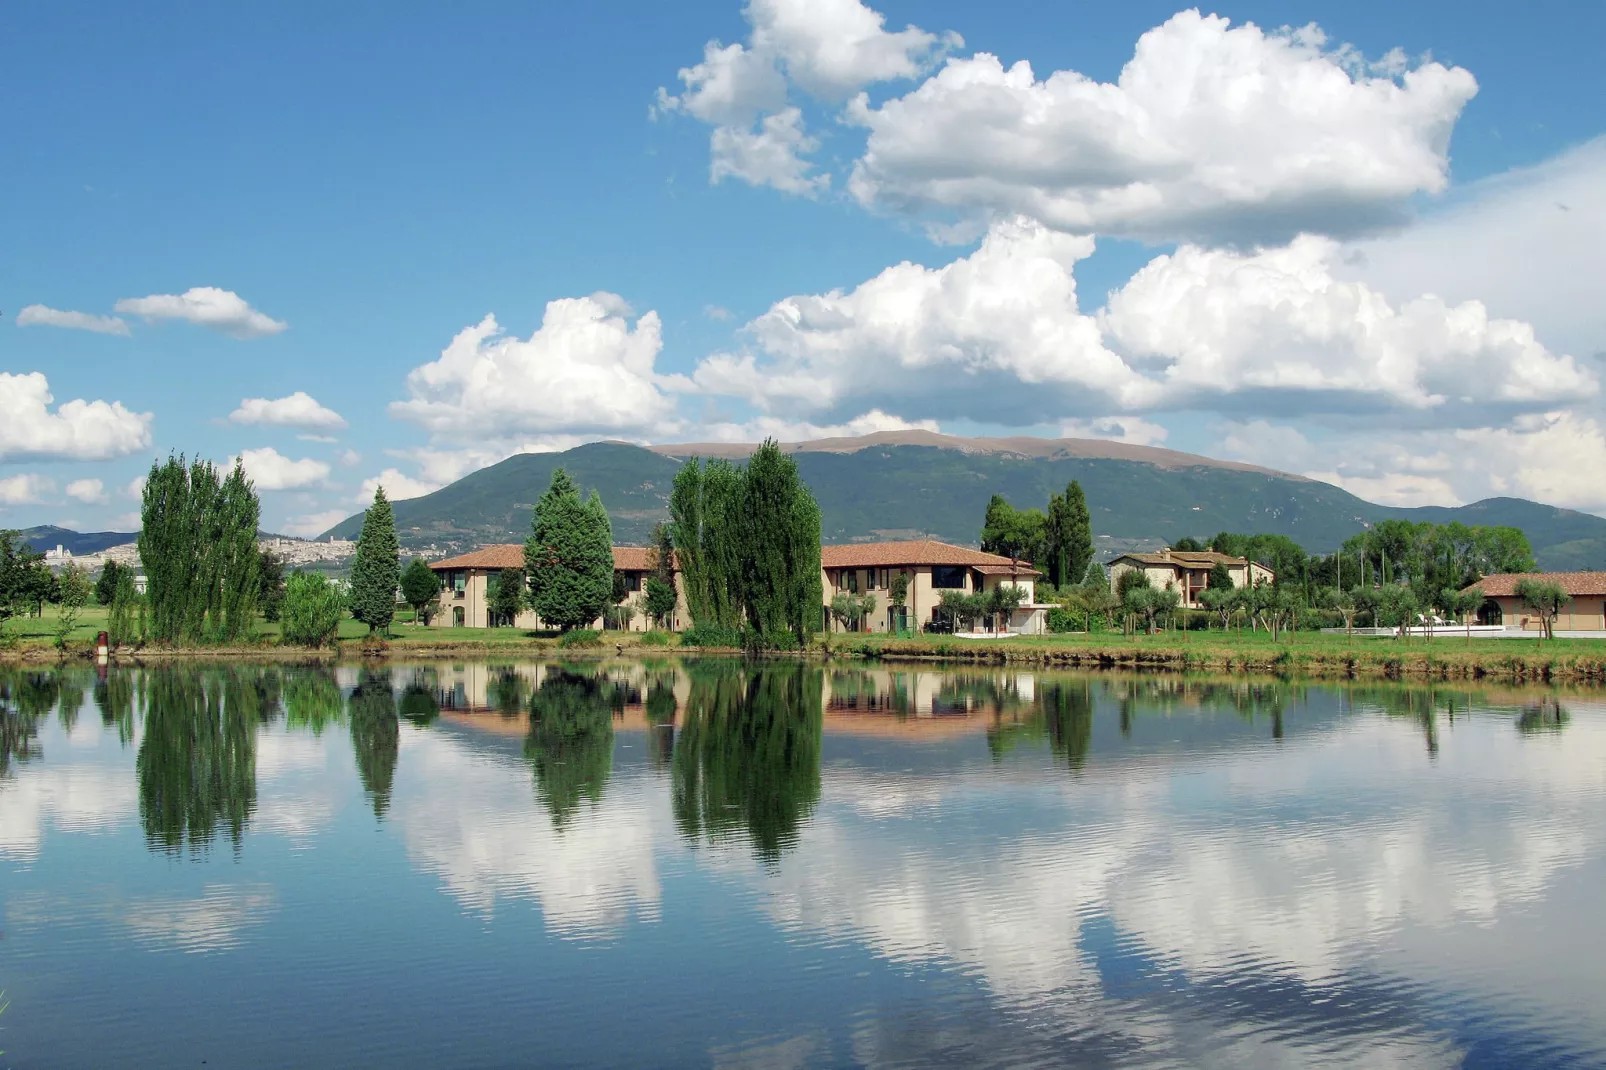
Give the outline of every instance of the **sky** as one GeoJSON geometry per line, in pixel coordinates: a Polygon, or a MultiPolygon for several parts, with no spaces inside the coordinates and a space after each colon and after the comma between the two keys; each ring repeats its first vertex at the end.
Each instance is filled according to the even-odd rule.
{"type": "Polygon", "coordinates": [[[848,0],[740,0],[728,3],[517,5],[10,5],[0,59],[0,526],[133,530],[142,474],[170,452],[244,465],[261,492],[266,529],[312,537],[365,505],[382,482],[391,498],[413,498],[514,453],[609,439],[639,442],[795,440],[919,426],[951,433],[1121,438],[1312,475],[1388,505],[1456,504],[1506,494],[1606,515],[1606,64],[1606,6],[1595,2],[1237,3],[1196,10],[1143,2],[864,3],[848,0]]]}

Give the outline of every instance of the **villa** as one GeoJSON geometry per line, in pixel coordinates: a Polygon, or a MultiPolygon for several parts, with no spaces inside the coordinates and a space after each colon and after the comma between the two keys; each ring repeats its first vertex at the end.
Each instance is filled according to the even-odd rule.
{"type": "Polygon", "coordinates": [[[1107,566],[1112,591],[1116,590],[1121,574],[1139,569],[1146,573],[1152,586],[1160,590],[1175,589],[1181,598],[1180,605],[1185,608],[1200,608],[1199,596],[1208,586],[1209,574],[1218,563],[1225,566],[1235,588],[1252,587],[1262,583],[1275,581],[1275,572],[1256,562],[1211,551],[1178,551],[1167,548],[1157,553],[1129,553],[1116,558],[1107,566]]]}
{"type": "MultiPolygon", "coordinates": [[[[828,607],[838,593],[876,596],[875,606],[863,621],[863,630],[878,633],[925,629],[933,620],[945,590],[971,594],[989,591],[1006,584],[1024,589],[1025,601],[1010,614],[1006,631],[1022,634],[1041,634],[1046,631],[1046,611],[1052,606],[1035,602],[1035,582],[1042,574],[1028,564],[998,555],[931,540],[821,546],[824,601],[828,607]],[[891,605],[891,583],[900,572],[909,577],[903,608],[891,605]]],[[[840,623],[832,623],[833,630],[844,630],[840,623]]]]}
{"type": "MultiPolygon", "coordinates": [[[[524,567],[523,544],[495,544],[430,564],[430,568],[444,581],[439,600],[440,610],[430,622],[434,627],[493,627],[489,598],[489,581],[503,569],[524,567]]],[[[626,630],[642,632],[651,628],[644,609],[646,580],[653,570],[653,552],[649,547],[612,547],[615,571],[624,575],[628,594],[618,605],[629,607],[632,613],[625,625],[626,630]]],[[[676,607],[669,625],[674,631],[689,626],[690,619],[686,607],[680,573],[676,570],[674,579],[677,596],[676,607]]],[[[539,617],[533,610],[524,609],[514,618],[513,626],[531,630],[543,627],[539,617]]],[[[607,624],[600,618],[590,626],[600,630],[607,624]]]]}

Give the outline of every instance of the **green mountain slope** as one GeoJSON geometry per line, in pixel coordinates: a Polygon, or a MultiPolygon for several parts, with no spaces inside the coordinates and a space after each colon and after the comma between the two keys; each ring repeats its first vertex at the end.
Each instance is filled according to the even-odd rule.
{"type": "Polygon", "coordinates": [[[21,538],[35,549],[42,552],[54,550],[58,545],[75,555],[93,554],[110,547],[135,542],[138,537],[138,532],[98,532],[82,533],[74,530],[48,525],[44,525],[21,530],[21,538]]]}
{"type": "MultiPolygon", "coordinates": [[[[1512,524],[1526,530],[1544,568],[1606,567],[1606,519],[1511,498],[1496,498],[1457,508],[1398,509],[1372,504],[1327,483],[1168,451],[1125,450],[1125,455],[1071,455],[1075,448],[1023,451],[872,442],[858,448],[812,449],[807,445],[794,451],[802,475],[821,503],[824,539],[832,543],[925,536],[973,545],[987,501],[996,492],[1020,506],[1040,505],[1074,478],[1086,489],[1101,552],[1172,542],[1186,535],[1207,537],[1221,530],[1286,534],[1314,552],[1329,552],[1365,524],[1390,517],[1474,524],[1512,524]]],[[[667,518],[667,499],[679,460],[650,450],[616,443],[593,443],[559,454],[527,454],[507,459],[429,495],[395,503],[398,535],[409,549],[449,552],[492,542],[522,541],[528,531],[531,509],[556,467],[562,464],[585,490],[599,489],[613,519],[616,542],[644,545],[654,524],[667,518]]],[[[324,534],[355,539],[362,523],[359,513],[324,534]]]]}

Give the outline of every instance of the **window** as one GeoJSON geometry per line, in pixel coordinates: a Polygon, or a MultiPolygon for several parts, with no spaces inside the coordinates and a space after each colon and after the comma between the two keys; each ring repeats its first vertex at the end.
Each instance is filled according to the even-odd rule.
{"type": "Polygon", "coordinates": [[[455,594],[460,595],[464,593],[466,585],[466,572],[459,570],[451,573],[451,580],[452,588],[455,594]]]}
{"type": "Polygon", "coordinates": [[[961,566],[933,566],[931,573],[932,577],[932,587],[938,589],[963,589],[965,585],[965,577],[966,569],[961,566]]]}
{"type": "Polygon", "coordinates": [[[633,571],[624,573],[625,579],[625,586],[628,591],[635,592],[640,590],[642,585],[642,573],[633,571]]]}

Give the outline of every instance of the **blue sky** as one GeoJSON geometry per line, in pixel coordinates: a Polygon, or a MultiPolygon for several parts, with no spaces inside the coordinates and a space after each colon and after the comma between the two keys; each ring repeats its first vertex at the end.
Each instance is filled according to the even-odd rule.
{"type": "Polygon", "coordinates": [[[1606,257],[1604,12],[1599,4],[1238,4],[1213,8],[1230,26],[1180,16],[1172,4],[763,2],[632,6],[485,5],[465,12],[403,4],[280,5],[271,10],[15,5],[0,47],[5,232],[0,274],[0,525],[129,526],[130,482],[167,451],[245,460],[261,486],[267,525],[309,535],[356,508],[377,478],[405,498],[512,452],[607,437],[643,441],[784,438],[922,424],[951,432],[1104,435],[1245,459],[1332,479],[1371,499],[1419,505],[1507,493],[1606,512],[1606,437],[1598,397],[1606,324],[1590,285],[1606,257]],[[751,84],[722,96],[705,45],[737,46],[751,84]],[[982,54],[1030,62],[1033,78],[989,81],[982,54]],[[1116,88],[1142,39],[1163,55],[1116,88]],[[490,314],[501,331],[461,340],[454,363],[442,351],[490,314]],[[1326,36],[1278,37],[1277,28],[1313,24],[1326,36]]]}

